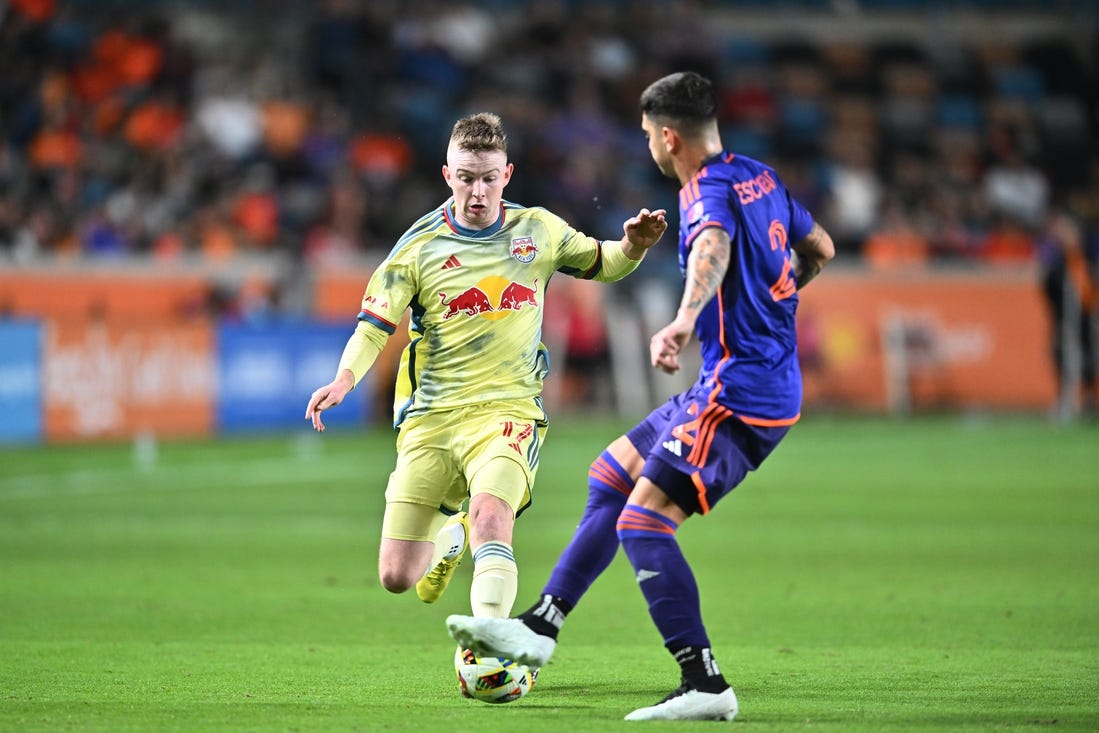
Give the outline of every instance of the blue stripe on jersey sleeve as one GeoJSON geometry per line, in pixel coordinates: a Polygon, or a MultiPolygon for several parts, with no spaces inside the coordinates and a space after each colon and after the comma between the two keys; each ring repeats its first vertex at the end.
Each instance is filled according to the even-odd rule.
{"type": "Polygon", "coordinates": [[[581,278],[589,280],[595,277],[601,271],[603,262],[602,241],[599,241],[596,253],[596,260],[592,267],[581,278]]]}
{"type": "Polygon", "coordinates": [[[396,325],[380,317],[362,310],[358,316],[358,320],[369,323],[375,326],[390,335],[394,334],[396,330],[396,325]]]}
{"type": "Polygon", "coordinates": [[[386,258],[391,258],[416,236],[431,229],[443,224],[445,220],[442,207],[423,216],[406,231],[398,240],[386,258]]]}
{"type": "Polygon", "coordinates": [[[602,242],[600,242],[596,252],[596,258],[594,263],[589,269],[585,270],[565,266],[559,267],[557,271],[575,278],[587,280],[593,279],[601,272],[603,256],[602,253],[602,242]]]}

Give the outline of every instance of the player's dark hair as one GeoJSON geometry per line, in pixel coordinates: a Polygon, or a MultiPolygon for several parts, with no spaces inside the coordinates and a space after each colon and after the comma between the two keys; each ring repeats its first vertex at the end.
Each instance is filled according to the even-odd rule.
{"type": "Polygon", "coordinates": [[[645,89],[640,98],[641,112],[653,120],[676,126],[696,130],[717,117],[717,100],[713,85],[710,80],[693,71],[687,71],[670,74],[654,82],[645,89]]]}
{"type": "Polygon", "coordinates": [[[500,117],[494,113],[482,112],[458,120],[453,127],[451,138],[451,143],[460,149],[472,152],[496,151],[507,152],[507,142],[500,117]]]}

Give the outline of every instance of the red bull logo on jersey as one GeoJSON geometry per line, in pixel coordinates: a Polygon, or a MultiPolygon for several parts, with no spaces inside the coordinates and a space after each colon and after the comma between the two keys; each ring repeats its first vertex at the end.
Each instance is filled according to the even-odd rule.
{"type": "Polygon", "coordinates": [[[493,306],[486,293],[481,289],[475,286],[468,289],[447,300],[447,294],[443,292],[439,293],[442,303],[447,309],[443,316],[444,320],[448,320],[452,317],[461,313],[471,316],[493,311],[493,306]]]}
{"type": "Polygon", "coordinates": [[[507,309],[514,310],[519,310],[525,305],[537,307],[537,278],[534,279],[533,287],[528,287],[517,282],[510,282],[504,289],[501,294],[498,309],[503,310],[507,309]]]}
{"type": "Polygon", "coordinates": [[[512,239],[511,248],[511,256],[518,261],[524,263],[530,263],[535,257],[537,252],[537,248],[531,236],[512,239]]]}
{"type": "Polygon", "coordinates": [[[530,286],[498,276],[492,276],[482,279],[478,284],[452,296],[444,292],[439,292],[441,304],[445,309],[442,319],[447,320],[459,314],[470,316],[479,315],[491,320],[497,320],[505,317],[512,312],[521,310],[525,306],[538,307],[538,278],[530,286]]]}

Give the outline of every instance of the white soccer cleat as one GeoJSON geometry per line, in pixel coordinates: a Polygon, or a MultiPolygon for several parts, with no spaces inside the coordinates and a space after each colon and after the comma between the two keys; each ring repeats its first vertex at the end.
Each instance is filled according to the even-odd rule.
{"type": "Polygon", "coordinates": [[[731,687],[720,693],[708,693],[697,690],[684,683],[674,692],[658,704],[638,709],[625,716],[626,721],[655,720],[718,720],[733,721],[738,711],[738,701],[731,687]]]}
{"type": "Polygon", "coordinates": [[[533,668],[539,668],[545,665],[552,655],[557,642],[550,637],[537,634],[517,618],[494,618],[451,615],[445,620],[448,630],[453,639],[479,656],[492,656],[510,659],[533,668]]]}

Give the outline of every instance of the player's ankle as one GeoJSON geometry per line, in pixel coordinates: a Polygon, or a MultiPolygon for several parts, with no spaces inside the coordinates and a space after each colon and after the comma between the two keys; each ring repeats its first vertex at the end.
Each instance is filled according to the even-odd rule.
{"type": "Polygon", "coordinates": [[[721,693],[730,686],[718,669],[709,647],[700,647],[687,646],[669,650],[680,664],[683,681],[696,690],[707,693],[721,693]]]}
{"type": "Polygon", "coordinates": [[[560,597],[545,594],[540,601],[518,617],[525,625],[538,635],[545,636],[556,640],[561,627],[567,614],[572,610],[572,605],[560,597]]]}
{"type": "Polygon", "coordinates": [[[714,694],[718,694],[731,687],[722,675],[719,674],[715,676],[699,676],[690,678],[685,680],[692,688],[701,692],[714,694]]]}

